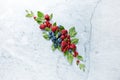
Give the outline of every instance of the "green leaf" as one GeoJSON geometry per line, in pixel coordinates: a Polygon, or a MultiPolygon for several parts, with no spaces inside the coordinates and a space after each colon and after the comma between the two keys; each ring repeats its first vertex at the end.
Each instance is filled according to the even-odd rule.
{"type": "Polygon", "coordinates": [[[70,53],[67,51],[65,53],[64,51],[64,56],[66,56],[70,53]]]}
{"type": "Polygon", "coordinates": [[[79,55],[77,56],[78,60],[83,61],[83,57],[79,55]]]}
{"type": "Polygon", "coordinates": [[[71,64],[72,64],[73,60],[73,55],[72,54],[68,54],[67,57],[68,62],[71,64]]]}
{"type": "Polygon", "coordinates": [[[58,45],[58,50],[61,51],[61,47],[59,46],[58,45]]]}
{"type": "Polygon", "coordinates": [[[29,17],[30,18],[34,16],[34,14],[31,10],[30,12],[27,10],[26,9],[27,15],[26,13],[26,17],[29,17]]]}
{"type": "Polygon", "coordinates": [[[38,11],[37,12],[37,16],[40,18],[44,18],[44,14],[42,12],[38,11]]]}
{"type": "Polygon", "coordinates": [[[44,32],[43,35],[43,37],[47,40],[49,40],[49,35],[48,34],[44,32]]]}
{"type": "Polygon", "coordinates": [[[84,64],[80,64],[79,67],[81,70],[85,71],[85,65],[84,64]]]}
{"type": "Polygon", "coordinates": [[[80,39],[75,38],[71,40],[71,43],[77,44],[79,40],[80,39]]]}
{"type": "Polygon", "coordinates": [[[50,15],[50,21],[53,17],[53,14],[50,15]]]}
{"type": "Polygon", "coordinates": [[[42,24],[44,21],[45,20],[39,17],[37,17],[36,20],[38,24],[42,24]]]}
{"type": "Polygon", "coordinates": [[[57,49],[53,46],[55,45],[53,43],[51,47],[53,52],[54,51],[57,49]]]}
{"type": "Polygon", "coordinates": [[[69,33],[71,37],[75,37],[75,36],[77,33],[75,29],[75,27],[73,27],[69,29],[69,33]]]}
{"type": "Polygon", "coordinates": [[[50,28],[46,27],[45,30],[46,31],[50,31],[50,28]]]}
{"type": "Polygon", "coordinates": [[[55,22],[54,21],[53,26],[56,26],[58,24],[55,22]]]}
{"type": "Polygon", "coordinates": [[[63,27],[65,26],[60,25],[59,30],[60,28],[60,31],[66,28],[63,27]]]}

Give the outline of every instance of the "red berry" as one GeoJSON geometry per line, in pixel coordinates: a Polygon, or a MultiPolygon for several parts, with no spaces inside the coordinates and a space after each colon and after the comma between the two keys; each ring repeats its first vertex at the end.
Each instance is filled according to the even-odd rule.
{"type": "Polygon", "coordinates": [[[75,44],[71,44],[70,47],[71,49],[76,50],[76,45],[75,44]]]}
{"type": "Polygon", "coordinates": [[[67,30],[63,30],[61,31],[62,35],[64,35],[68,33],[67,30]]]}
{"type": "Polygon", "coordinates": [[[76,62],[77,66],[80,62],[78,59],[76,62]]]}
{"type": "Polygon", "coordinates": [[[50,20],[50,18],[48,14],[47,14],[43,17],[48,21],[50,20]]]}
{"type": "Polygon", "coordinates": [[[48,21],[45,21],[46,26],[50,28],[52,24],[48,21]]]}
{"type": "Polygon", "coordinates": [[[54,33],[56,30],[58,30],[58,27],[56,26],[52,26],[51,29],[54,33]]]}
{"type": "Polygon", "coordinates": [[[65,39],[65,36],[63,35],[62,34],[60,38],[63,40],[65,39]]]}
{"type": "Polygon", "coordinates": [[[78,52],[75,51],[73,55],[75,57],[79,56],[78,55],[78,52]]]}
{"type": "Polygon", "coordinates": [[[61,47],[63,47],[67,46],[67,42],[63,41],[61,43],[61,47]]]}
{"type": "Polygon", "coordinates": [[[41,24],[40,27],[40,29],[45,29],[46,25],[45,27],[45,24],[41,24]]]}
{"type": "Polygon", "coordinates": [[[36,16],[32,17],[35,19],[36,19],[36,16]]]}
{"type": "Polygon", "coordinates": [[[71,41],[72,40],[68,39],[68,42],[71,43],[71,41]]]}
{"type": "Polygon", "coordinates": [[[67,35],[67,38],[70,39],[70,35],[67,35]]]}

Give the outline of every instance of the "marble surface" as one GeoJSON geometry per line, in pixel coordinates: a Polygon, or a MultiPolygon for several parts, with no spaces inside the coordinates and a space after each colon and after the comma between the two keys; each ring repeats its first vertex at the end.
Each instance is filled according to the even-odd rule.
{"type": "Polygon", "coordinates": [[[120,1],[118,0],[62,0],[45,0],[47,1],[40,0],[34,1],[36,0],[1,0],[0,3],[0,80],[120,80],[120,57],[119,59],[120,53],[120,33],[119,35],[120,29],[120,21],[119,17],[120,1]],[[51,43],[50,42],[43,39],[42,34],[38,27],[39,25],[32,20],[25,17],[25,11],[26,9],[31,10],[35,13],[38,9],[39,10],[43,11],[45,13],[54,13],[54,18],[52,19],[60,24],[65,25],[67,29],[71,27],[71,26],[75,26],[78,32],[77,38],[78,36],[80,39],[80,43],[76,46],[78,46],[78,51],[84,56],[86,63],[87,67],[87,71],[83,73],[83,72],[79,70],[77,66],[74,63],[71,67],[63,56],[59,51],[52,52],[50,47],[51,43]]]}

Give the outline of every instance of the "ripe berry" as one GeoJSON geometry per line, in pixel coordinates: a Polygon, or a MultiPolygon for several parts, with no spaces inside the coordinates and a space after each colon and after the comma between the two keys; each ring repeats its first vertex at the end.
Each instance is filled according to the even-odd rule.
{"type": "Polygon", "coordinates": [[[56,26],[52,26],[51,29],[54,33],[56,30],[58,30],[58,27],[56,26]]]}
{"type": "Polygon", "coordinates": [[[61,43],[62,39],[60,38],[58,38],[58,43],[61,43]]]}
{"type": "Polygon", "coordinates": [[[79,56],[78,55],[78,52],[75,51],[73,55],[75,57],[79,56]]]}
{"type": "Polygon", "coordinates": [[[43,24],[41,24],[39,28],[41,29],[45,29],[46,26],[43,24]]]}
{"type": "Polygon", "coordinates": [[[50,28],[52,25],[49,21],[45,21],[46,26],[50,28]]]}
{"type": "Polygon", "coordinates": [[[71,49],[76,50],[76,45],[75,44],[71,44],[70,47],[71,49]]]}
{"type": "Polygon", "coordinates": [[[58,31],[58,37],[62,36],[61,35],[60,31],[59,33],[58,31]]]}
{"type": "Polygon", "coordinates": [[[67,42],[63,41],[61,43],[61,47],[63,47],[67,46],[67,42]]]}
{"type": "Polygon", "coordinates": [[[70,35],[67,35],[67,38],[70,39],[70,35]]]}
{"type": "Polygon", "coordinates": [[[67,30],[63,30],[61,31],[62,35],[64,35],[68,33],[67,30]]]}
{"type": "Polygon", "coordinates": [[[71,53],[72,53],[72,50],[71,49],[67,50],[71,53]]]}
{"type": "Polygon", "coordinates": [[[48,21],[50,20],[50,18],[48,14],[47,14],[43,17],[48,21]]]}
{"type": "Polygon", "coordinates": [[[36,19],[36,16],[32,17],[35,19],[36,19]]]}
{"type": "Polygon", "coordinates": [[[65,39],[65,36],[63,35],[62,34],[60,38],[63,40],[65,39]]]}
{"type": "Polygon", "coordinates": [[[80,62],[78,59],[76,62],[77,66],[80,62]]]}

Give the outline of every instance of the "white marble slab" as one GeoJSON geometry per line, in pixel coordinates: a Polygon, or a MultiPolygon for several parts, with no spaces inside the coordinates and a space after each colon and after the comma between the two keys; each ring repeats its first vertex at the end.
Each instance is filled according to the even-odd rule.
{"type": "Polygon", "coordinates": [[[36,0],[1,0],[0,3],[0,80],[120,80],[120,58],[119,60],[120,52],[120,36],[119,32],[120,32],[119,24],[120,20],[119,18],[120,14],[119,13],[120,1],[118,0],[77,0],[59,0],[61,1],[55,0],[45,0],[47,1],[40,0],[34,1],[36,0]],[[66,26],[66,28],[70,28],[70,26],[76,26],[78,33],[77,37],[81,38],[80,39],[80,43],[77,46],[79,47],[78,51],[83,55],[88,62],[87,63],[87,68],[91,71],[89,72],[82,73],[78,68],[74,63],[71,67],[63,56],[59,51],[52,52],[50,47],[51,43],[50,42],[43,39],[41,29],[40,31],[38,27],[39,25],[35,23],[32,19],[27,19],[25,16],[25,9],[27,9],[31,10],[35,12],[38,10],[44,11],[42,12],[47,13],[54,13],[54,21],[57,21],[58,23],[66,26]],[[87,54],[85,54],[85,47],[87,50],[87,54]],[[90,47],[89,48],[89,42],[91,43],[90,47]],[[90,65],[90,70],[89,67],[89,63],[90,65]],[[89,57],[90,55],[90,59],[89,61],[89,57]],[[91,48],[90,52],[89,50],[91,48]]]}

